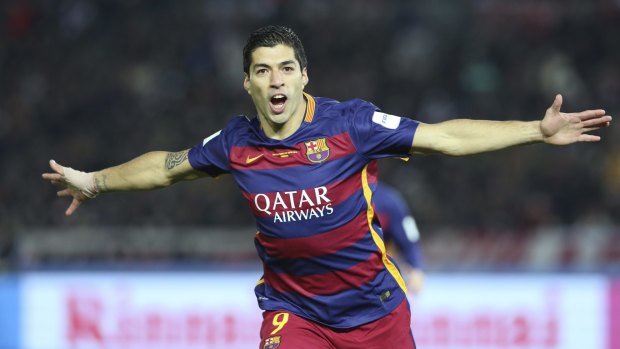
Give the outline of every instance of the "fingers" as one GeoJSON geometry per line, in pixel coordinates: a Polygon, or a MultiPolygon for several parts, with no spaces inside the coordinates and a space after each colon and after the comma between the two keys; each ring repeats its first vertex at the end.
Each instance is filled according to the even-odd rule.
{"type": "Polygon", "coordinates": [[[600,136],[588,134],[590,132],[595,131],[610,125],[611,120],[610,116],[605,115],[604,117],[601,117],[587,120],[580,122],[579,133],[580,133],[576,140],[579,142],[597,142],[601,140],[600,136]]]}
{"type": "Polygon", "coordinates": [[[601,140],[601,137],[599,136],[587,134],[582,134],[578,137],[578,141],[581,142],[597,142],[601,140]]]}
{"type": "Polygon", "coordinates": [[[60,165],[54,160],[50,160],[49,163],[50,166],[55,172],[61,174],[59,175],[64,175],[64,167],[60,165]]]}
{"type": "Polygon", "coordinates": [[[48,180],[55,184],[58,183],[62,182],[63,175],[56,173],[43,173],[42,176],[43,179],[48,180]]]}
{"type": "Polygon", "coordinates": [[[57,192],[57,197],[71,197],[73,198],[71,203],[65,212],[65,216],[69,216],[73,214],[81,204],[81,203],[85,198],[75,188],[71,189],[68,185],[67,181],[65,177],[65,168],[52,159],[49,162],[50,168],[55,172],[51,173],[43,173],[42,178],[49,181],[54,185],[58,185],[65,188],[57,192]]]}
{"type": "Polygon", "coordinates": [[[73,195],[70,190],[68,188],[57,192],[57,196],[60,197],[62,197],[73,196],[73,195]]]}
{"type": "Polygon", "coordinates": [[[598,129],[600,128],[609,126],[611,122],[611,117],[607,116],[604,117],[586,120],[581,122],[581,125],[585,128],[593,128],[598,129]]]}
{"type": "Polygon", "coordinates": [[[50,160],[49,162],[50,168],[55,172],[53,173],[43,173],[42,176],[43,179],[48,180],[55,184],[63,183],[64,169],[65,168],[54,161],[56,160],[50,160]]]}
{"type": "Polygon", "coordinates": [[[80,206],[81,202],[78,200],[74,198],[65,213],[68,216],[72,215],[79,206],[80,206]]]}
{"type": "Polygon", "coordinates": [[[607,126],[605,125],[601,125],[601,126],[586,128],[581,129],[581,133],[584,134],[601,129],[602,128],[607,126]]]}
{"type": "Polygon", "coordinates": [[[576,113],[570,113],[567,115],[577,117],[581,120],[587,120],[595,118],[604,117],[608,117],[610,122],[612,116],[605,115],[605,110],[599,109],[596,110],[588,110],[576,113]]]}

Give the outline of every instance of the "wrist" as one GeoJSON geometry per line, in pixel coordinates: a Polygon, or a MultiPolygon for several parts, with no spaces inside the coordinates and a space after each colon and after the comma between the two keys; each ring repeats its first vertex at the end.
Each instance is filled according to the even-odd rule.
{"type": "Polygon", "coordinates": [[[65,167],[64,170],[64,175],[69,185],[80,191],[83,195],[91,199],[97,197],[100,192],[96,182],[95,172],[85,172],[72,169],[74,168],[65,167]]]}
{"type": "Polygon", "coordinates": [[[545,140],[544,132],[543,130],[542,121],[538,120],[540,121],[532,121],[533,134],[532,137],[532,142],[544,142],[545,140]]]}

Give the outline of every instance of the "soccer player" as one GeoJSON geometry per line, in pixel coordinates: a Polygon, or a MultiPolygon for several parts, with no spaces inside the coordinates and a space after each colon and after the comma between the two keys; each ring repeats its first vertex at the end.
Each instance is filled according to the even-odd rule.
{"type": "Polygon", "coordinates": [[[422,267],[422,254],[421,247],[419,242],[420,234],[415,220],[411,214],[408,206],[405,200],[399,192],[394,188],[383,183],[379,183],[376,188],[373,194],[372,199],[373,206],[378,217],[383,233],[383,238],[389,254],[395,253],[394,255],[400,263],[400,268],[409,290],[415,295],[421,291],[424,281],[424,273],[422,267]]]}
{"type": "Polygon", "coordinates": [[[178,181],[232,174],[256,217],[255,246],[264,266],[264,275],[257,283],[255,291],[259,307],[264,310],[260,348],[415,348],[410,328],[410,314],[403,277],[386,253],[380,226],[371,204],[377,184],[377,159],[387,157],[407,157],[419,153],[438,153],[456,156],[492,151],[520,144],[541,142],[555,145],[597,141],[601,138],[587,133],[610,124],[612,118],[599,109],[573,113],[561,113],[562,96],[558,95],[541,120],[525,122],[457,119],[435,124],[428,124],[384,113],[371,103],[361,100],[341,102],[304,93],[308,79],[307,60],[301,41],[292,30],[279,26],[268,26],[257,30],[250,35],[243,51],[245,77],[243,85],[256,107],[257,117],[234,116],[222,130],[212,134],[190,149],[175,152],[155,151],[146,153],[120,165],[89,173],[78,171],[49,160],[53,172],[42,174],[43,178],[64,187],[57,196],[73,198],[65,214],[72,215],[81,203],[104,192],[146,190],[166,187],[178,181]]]}

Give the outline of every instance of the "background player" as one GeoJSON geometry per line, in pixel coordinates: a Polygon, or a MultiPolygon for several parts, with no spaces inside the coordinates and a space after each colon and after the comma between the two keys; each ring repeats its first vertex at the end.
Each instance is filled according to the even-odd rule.
{"type": "Polygon", "coordinates": [[[406,201],[400,193],[394,188],[384,183],[378,184],[373,196],[373,203],[381,224],[388,252],[395,257],[399,265],[404,278],[407,283],[408,290],[414,294],[418,294],[422,289],[424,282],[423,261],[419,230],[415,220],[411,213],[406,201]]]}
{"type": "Polygon", "coordinates": [[[264,267],[264,276],[258,283],[255,290],[259,306],[265,311],[261,334],[261,348],[415,348],[410,329],[410,316],[404,280],[387,255],[371,202],[377,183],[377,158],[436,153],[458,156],[497,150],[516,145],[539,142],[558,145],[597,141],[601,138],[587,133],[609,125],[611,118],[601,109],[572,113],[560,113],[562,98],[558,95],[542,120],[529,122],[456,119],[434,124],[426,124],[380,112],[376,106],[361,100],[340,102],[325,98],[316,98],[303,92],[308,80],[307,62],[301,41],[289,28],[269,26],[251,33],[244,49],[244,87],[252,99],[257,111],[257,118],[235,117],[223,129],[206,138],[191,149],[175,152],[158,151],[146,153],[124,164],[89,173],[77,171],[50,161],[53,172],[43,174],[43,178],[65,188],[57,193],[73,199],[66,213],[71,215],[82,202],[103,192],[145,190],[166,187],[179,181],[231,173],[252,209],[257,223],[256,246],[264,267]]]}

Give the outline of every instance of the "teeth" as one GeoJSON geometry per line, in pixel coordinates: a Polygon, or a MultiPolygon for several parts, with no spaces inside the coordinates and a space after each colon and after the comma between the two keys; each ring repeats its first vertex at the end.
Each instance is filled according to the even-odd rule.
{"type": "Polygon", "coordinates": [[[275,95],[271,97],[271,102],[274,103],[284,103],[286,100],[286,96],[282,95],[275,95]]]}

